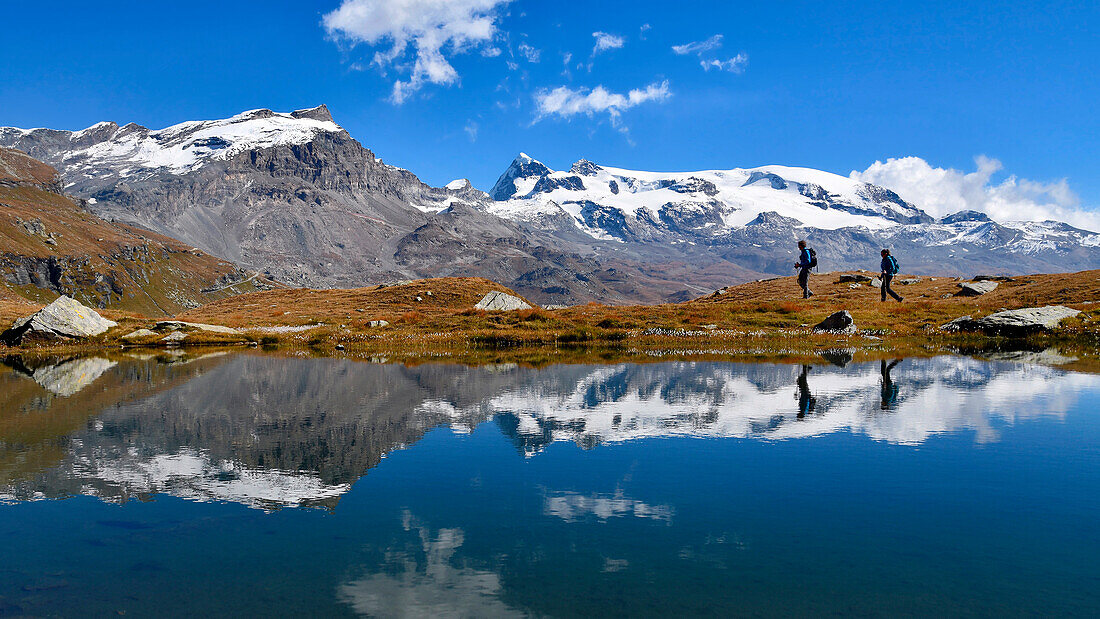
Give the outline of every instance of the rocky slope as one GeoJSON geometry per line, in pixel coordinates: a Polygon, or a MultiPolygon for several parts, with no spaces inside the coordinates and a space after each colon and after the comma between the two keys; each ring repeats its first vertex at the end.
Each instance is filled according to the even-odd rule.
{"type": "Polygon", "coordinates": [[[94,307],[136,311],[151,315],[170,314],[227,296],[264,288],[262,280],[230,263],[153,232],[100,219],[61,192],[61,183],[55,169],[18,151],[0,147],[0,288],[6,291],[0,298],[13,303],[17,297],[44,303],[64,293],[94,307]]]}
{"type": "Polygon", "coordinates": [[[522,153],[513,161],[491,191],[493,213],[543,230],[581,232],[595,241],[614,241],[626,247],[653,246],[674,247],[691,256],[701,244],[712,257],[771,274],[789,274],[795,240],[805,237],[817,249],[824,269],[877,268],[878,248],[891,246],[909,272],[946,274],[1062,272],[1100,267],[1100,235],[1057,222],[994,222],[983,214],[966,211],[938,220],[886,188],[811,169],[774,166],[756,168],[677,173],[641,172],[601,166],[581,159],[567,171],[556,171],[522,153]]]}
{"type": "MultiPolygon", "coordinates": [[[[543,303],[572,303],[595,300],[663,300],[668,293],[685,289],[674,271],[671,277],[628,254],[604,259],[583,236],[551,235],[487,212],[488,196],[460,180],[441,188],[430,188],[410,172],[385,164],[334,122],[326,107],[284,114],[258,109],[225,120],[188,122],[156,131],[132,124],[101,123],[81,131],[0,129],[0,145],[16,147],[60,168],[67,191],[86,199],[91,209],[101,216],[150,228],[290,284],[314,287],[349,287],[421,277],[477,275],[494,278],[543,303]]],[[[709,284],[690,289],[699,293],[709,284]]]]}

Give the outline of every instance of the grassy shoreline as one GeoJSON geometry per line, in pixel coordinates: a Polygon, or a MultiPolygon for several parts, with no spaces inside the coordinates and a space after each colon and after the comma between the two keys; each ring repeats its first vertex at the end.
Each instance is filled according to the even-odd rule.
{"type": "Polygon", "coordinates": [[[919,284],[897,288],[908,298],[904,304],[878,302],[878,289],[839,282],[839,273],[816,275],[812,283],[817,295],[808,301],[793,297],[798,288],[791,277],[734,286],[690,302],[649,306],[610,306],[593,304],[553,310],[534,309],[492,313],[471,308],[490,290],[510,291],[494,282],[477,278],[446,278],[351,290],[281,290],[252,293],[218,301],[178,315],[177,319],[235,327],[239,336],[190,330],[183,342],[163,342],[164,332],[131,342],[121,338],[137,329],[154,327],[155,320],[132,313],[103,312],[120,324],[104,336],[78,343],[43,344],[0,348],[0,355],[23,354],[77,355],[113,350],[212,346],[253,347],[360,358],[383,357],[394,360],[447,359],[459,362],[519,362],[539,364],[561,359],[593,359],[618,360],[732,358],[818,358],[823,351],[845,348],[861,359],[927,355],[969,351],[1041,350],[1049,347],[1071,352],[1090,368],[1100,352],[1100,272],[1031,276],[1004,280],[995,292],[979,297],[954,297],[959,281],[952,278],[923,278],[919,284]],[[962,315],[980,316],[1004,309],[1060,303],[1082,311],[1051,332],[1016,338],[940,331],[939,326],[962,315]],[[812,332],[812,325],[840,309],[850,311],[860,332],[850,335],[812,332]],[[380,319],[390,324],[380,327],[369,326],[380,319]]]}

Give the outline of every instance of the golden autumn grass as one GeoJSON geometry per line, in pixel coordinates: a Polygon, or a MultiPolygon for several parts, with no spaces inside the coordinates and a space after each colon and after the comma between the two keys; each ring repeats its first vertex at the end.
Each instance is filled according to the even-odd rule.
{"type": "MultiPolygon", "coordinates": [[[[476,363],[519,362],[537,365],[574,360],[643,360],[729,357],[807,359],[826,349],[850,348],[858,358],[880,358],[893,355],[925,355],[956,351],[980,352],[1009,346],[1038,348],[1054,345],[1084,359],[1081,367],[1090,367],[1100,345],[1100,270],[1067,274],[1024,276],[1001,282],[995,291],[976,298],[955,297],[959,282],[952,278],[925,278],[913,285],[896,287],[907,301],[880,303],[878,289],[864,285],[854,290],[838,282],[840,272],[812,276],[815,298],[802,300],[793,277],[743,284],[690,302],[649,306],[610,306],[594,304],[555,310],[534,309],[509,312],[485,312],[472,308],[490,290],[513,291],[481,278],[445,278],[347,290],[280,290],[257,292],[220,300],[178,315],[178,319],[236,327],[246,334],[242,337],[191,333],[188,344],[246,344],[395,360],[446,359],[476,363]],[[1081,316],[1066,321],[1056,332],[1011,342],[981,335],[943,333],[938,326],[962,315],[980,316],[1006,309],[1061,303],[1084,311],[1081,316]],[[810,327],[830,314],[841,309],[850,311],[862,333],[855,335],[814,334],[810,327]],[[387,327],[369,327],[371,321],[387,320],[387,327]]],[[[110,314],[122,324],[93,346],[120,346],[119,337],[137,328],[151,326],[151,321],[135,314],[110,314]]]]}

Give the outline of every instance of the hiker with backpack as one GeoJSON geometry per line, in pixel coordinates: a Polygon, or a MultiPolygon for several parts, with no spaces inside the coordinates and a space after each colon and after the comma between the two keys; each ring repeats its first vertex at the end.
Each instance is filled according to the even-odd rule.
{"type": "Polygon", "coordinates": [[[797,245],[800,251],[799,260],[794,267],[799,270],[798,278],[798,282],[803,291],[803,298],[806,299],[815,294],[809,288],[809,281],[810,269],[817,267],[817,260],[816,253],[812,248],[808,248],[805,240],[799,240],[797,245]]]}
{"type": "Polygon", "coordinates": [[[885,248],[881,250],[881,301],[885,303],[888,294],[898,302],[902,302],[903,298],[891,289],[890,284],[899,271],[899,266],[896,260],[891,254],[889,250],[885,248]]]}

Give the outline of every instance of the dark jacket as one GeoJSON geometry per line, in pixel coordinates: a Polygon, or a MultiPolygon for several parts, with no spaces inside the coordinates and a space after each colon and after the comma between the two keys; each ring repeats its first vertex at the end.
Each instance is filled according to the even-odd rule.
{"type": "Polygon", "coordinates": [[[798,268],[803,269],[809,269],[811,261],[810,253],[808,248],[803,248],[801,251],[799,261],[797,264],[798,268]]]}

